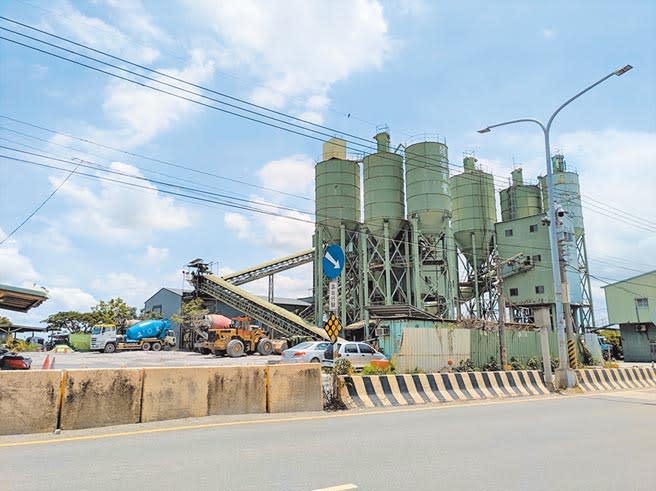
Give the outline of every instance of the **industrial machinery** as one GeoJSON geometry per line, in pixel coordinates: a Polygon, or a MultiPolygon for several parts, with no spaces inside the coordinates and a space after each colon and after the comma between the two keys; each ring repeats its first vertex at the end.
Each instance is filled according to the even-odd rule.
{"type": "Polygon", "coordinates": [[[239,357],[245,354],[252,354],[256,352],[264,356],[272,354],[273,350],[273,345],[263,329],[256,325],[252,324],[252,318],[243,316],[234,318],[229,326],[225,327],[213,327],[208,330],[208,343],[210,351],[217,356],[227,355],[231,357],[239,357]]]}
{"type": "Polygon", "coordinates": [[[90,347],[91,351],[102,351],[109,353],[125,350],[161,351],[161,349],[168,350],[176,346],[176,337],[169,320],[144,320],[125,328],[110,324],[99,324],[93,327],[91,333],[91,342],[90,347]]]}

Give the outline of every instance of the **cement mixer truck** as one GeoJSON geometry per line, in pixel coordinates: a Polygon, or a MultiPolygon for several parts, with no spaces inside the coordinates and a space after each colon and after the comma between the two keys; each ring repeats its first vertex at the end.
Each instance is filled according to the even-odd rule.
{"type": "Polygon", "coordinates": [[[90,347],[91,351],[102,351],[106,353],[127,350],[160,351],[161,349],[168,350],[176,346],[176,337],[169,320],[145,320],[136,323],[126,328],[119,328],[112,324],[100,324],[93,327],[91,333],[91,342],[90,347]]]}

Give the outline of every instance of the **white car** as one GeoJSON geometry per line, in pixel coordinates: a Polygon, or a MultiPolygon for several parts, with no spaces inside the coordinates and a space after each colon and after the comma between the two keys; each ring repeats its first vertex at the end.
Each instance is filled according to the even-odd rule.
{"type": "Polygon", "coordinates": [[[331,343],[324,341],[322,342],[303,342],[293,347],[283,351],[281,361],[285,363],[290,363],[301,362],[305,363],[309,362],[314,363],[322,363],[324,360],[324,355],[327,349],[330,347],[331,343]]]}
{"type": "MultiPolygon", "coordinates": [[[[387,357],[383,354],[377,351],[368,344],[361,342],[347,342],[345,343],[337,343],[337,357],[343,357],[349,360],[354,368],[360,369],[367,365],[374,360],[387,360],[387,357]]],[[[333,360],[332,345],[330,345],[325,354],[324,366],[333,367],[333,360]]]]}

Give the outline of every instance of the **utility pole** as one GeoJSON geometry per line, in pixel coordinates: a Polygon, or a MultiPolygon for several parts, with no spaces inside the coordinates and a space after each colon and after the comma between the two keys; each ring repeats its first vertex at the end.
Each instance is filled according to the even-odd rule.
{"type": "Polygon", "coordinates": [[[497,289],[498,299],[498,307],[499,313],[498,324],[499,346],[500,362],[502,370],[505,370],[505,368],[508,363],[505,336],[505,310],[506,306],[503,291],[503,284],[502,267],[505,262],[500,261],[497,253],[496,260],[497,289]]]}
{"type": "Polygon", "coordinates": [[[562,238],[558,240],[558,251],[560,271],[563,309],[566,327],[567,349],[569,365],[571,369],[576,369],[578,364],[577,360],[576,341],[573,326],[573,319],[572,315],[569,295],[568,280],[566,270],[566,263],[564,251],[564,241],[562,238]]]}

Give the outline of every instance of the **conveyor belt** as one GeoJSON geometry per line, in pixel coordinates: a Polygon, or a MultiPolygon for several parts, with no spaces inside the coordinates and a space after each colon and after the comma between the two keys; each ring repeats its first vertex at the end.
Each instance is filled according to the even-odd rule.
{"type": "Polygon", "coordinates": [[[226,279],[210,274],[192,274],[190,281],[198,291],[202,292],[228,305],[261,322],[283,336],[310,336],[314,338],[329,339],[325,330],[307,322],[297,315],[290,312],[285,309],[249,293],[238,287],[226,279]]]}
{"type": "Polygon", "coordinates": [[[312,262],[314,258],[314,249],[308,249],[297,253],[265,263],[237,272],[221,277],[226,281],[234,285],[239,285],[281,272],[298,266],[312,262]]]}

